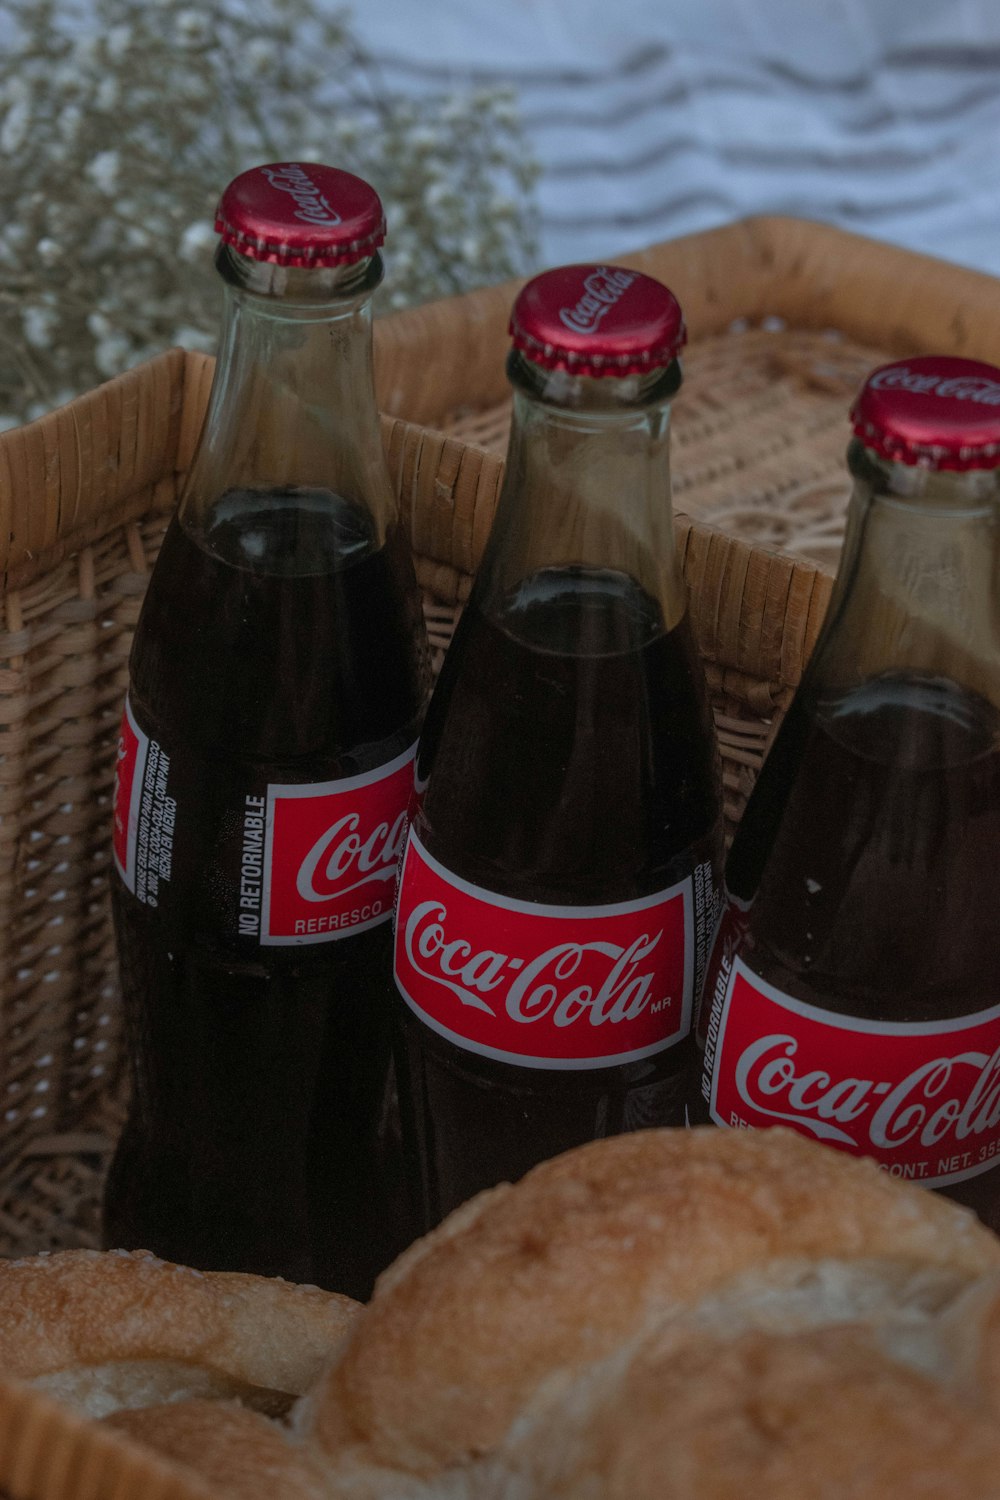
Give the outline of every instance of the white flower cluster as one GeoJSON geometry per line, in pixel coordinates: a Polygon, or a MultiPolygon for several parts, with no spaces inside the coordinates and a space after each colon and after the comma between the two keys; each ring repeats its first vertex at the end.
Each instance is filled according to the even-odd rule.
{"type": "Polygon", "coordinates": [[[343,18],[323,12],[322,0],[202,0],[91,0],[82,16],[71,0],[6,0],[19,36],[0,53],[0,428],[34,417],[171,345],[210,350],[219,320],[219,289],[212,268],[214,203],[229,177],[261,160],[331,161],[365,177],[381,192],[387,212],[386,282],[380,294],[382,309],[406,306],[528,270],[535,252],[532,189],[535,176],[511,97],[482,91],[413,100],[388,96],[343,18]]]}

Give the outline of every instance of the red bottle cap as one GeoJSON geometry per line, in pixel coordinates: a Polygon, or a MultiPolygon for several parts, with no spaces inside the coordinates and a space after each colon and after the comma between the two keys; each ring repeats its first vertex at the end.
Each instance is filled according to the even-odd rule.
{"type": "Polygon", "coordinates": [[[851,410],[854,432],[864,445],[890,461],[936,469],[962,470],[1000,466],[1000,369],[979,361],[950,356],[920,356],[880,367],[869,376],[851,410]]]}
{"type": "Polygon", "coordinates": [[[509,329],[515,346],[531,361],[547,369],[562,369],[571,374],[593,377],[638,374],[671,363],[687,340],[681,308],[673,294],[660,282],[638,272],[610,265],[573,265],[546,271],[529,282],[519,294],[512,312],[509,329]]]}
{"type": "Polygon", "coordinates": [[[261,165],[241,174],[223,191],[214,225],[224,242],[251,259],[285,266],[322,267],[350,264],[371,256],[384,241],[385,221],[381,201],[371,185],[351,173],[320,164],[287,162],[261,165]]]}

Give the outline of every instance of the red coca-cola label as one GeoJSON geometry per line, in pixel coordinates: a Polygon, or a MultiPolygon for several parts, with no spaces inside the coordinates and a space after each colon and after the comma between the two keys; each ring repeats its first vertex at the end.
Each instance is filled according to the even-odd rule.
{"type": "Polygon", "coordinates": [[[856,1155],[874,1158],[893,1175],[932,1186],[961,1181],[994,1166],[1000,1158],[1000,1005],[973,1015],[923,1023],[873,1021],[832,1013],[789,996],[755,975],[741,957],[722,957],[706,1044],[706,1089],[711,1117],[720,1125],[737,1128],[788,1125],[817,1140],[856,1155]]]}
{"type": "Polygon", "coordinates": [[[154,907],[158,905],[160,881],[169,881],[171,875],[176,804],[169,787],[169,759],[158,742],[145,734],[135,720],[130,704],[126,702],[119,735],[113,794],[113,855],[118,872],[126,886],[142,903],[154,907]]]}
{"type": "MultiPolygon", "coordinates": [[[[414,744],[392,761],[361,774],[320,783],[271,784],[245,796],[236,811],[239,845],[227,847],[224,882],[232,880],[236,935],[267,946],[324,943],[391,920],[394,885],[406,834],[408,806],[413,788],[414,744]]],[[[119,737],[113,800],[113,851],[117,870],[127,888],[145,905],[156,907],[162,898],[161,884],[171,878],[175,825],[179,816],[192,822],[195,810],[178,802],[172,793],[171,760],[160,744],[140,728],[127,702],[119,737]]]]}
{"type": "Polygon", "coordinates": [[[414,745],[393,761],[361,775],[318,784],[269,785],[266,799],[247,798],[240,894],[241,931],[250,932],[252,916],[258,915],[262,945],[291,945],[331,940],[383,923],[392,917],[394,885],[406,833],[408,804],[413,785],[414,745]],[[261,828],[248,826],[260,818],[261,828]]]}
{"type": "Polygon", "coordinates": [[[692,879],[640,900],[601,906],[561,906],[509,899],[462,880],[430,856],[411,829],[400,879],[395,932],[395,978],[406,1003],[428,1026],[463,1049],[523,1066],[557,1069],[588,1069],[647,1057],[683,1040],[690,1028],[694,959],[692,879]]]}

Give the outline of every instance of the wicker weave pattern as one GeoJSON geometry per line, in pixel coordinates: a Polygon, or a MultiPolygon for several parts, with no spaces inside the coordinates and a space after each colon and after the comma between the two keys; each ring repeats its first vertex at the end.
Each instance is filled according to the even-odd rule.
{"type": "Polygon", "coordinates": [[[20,1382],[0,1379],[0,1475],[4,1484],[1,1500],[128,1500],[212,1500],[213,1492],[188,1471],[183,1473],[151,1451],[140,1447],[112,1430],[92,1424],[44,1394],[20,1382]]]}
{"type": "MultiPolygon", "coordinates": [[[[698,342],[684,359],[685,384],[672,416],[675,502],[692,517],[766,547],[779,548],[834,571],[841,546],[849,487],[843,460],[849,429],[845,414],[865,374],[886,357],[884,351],[855,343],[835,333],[741,328],[698,342]]],[[[442,431],[497,454],[505,453],[511,410],[507,400],[481,411],[456,410],[441,418],[442,431]]]]}
{"type": "MultiPolygon", "coordinates": [[[[111,782],[129,645],[147,577],[197,437],[211,380],[211,361],[174,351],[28,428],[0,436],[0,919],[0,1254],[94,1242],[100,1182],[120,1119],[123,1065],[107,895],[111,782]]],[[[680,294],[693,335],[676,420],[674,478],[679,504],[699,520],[678,522],[678,538],[721,742],[729,828],[740,814],[772,728],[800,677],[829,600],[829,571],[766,549],[776,543],[829,566],[838,546],[846,488],[842,466],[847,399],[865,370],[884,356],[930,348],[1000,359],[1000,300],[991,279],[795,221],[759,220],[675,242],[624,259],[670,282],[680,294]],[[730,535],[701,523],[706,516],[724,524],[730,535]],[[760,327],[773,314],[784,327],[760,327]]],[[[512,285],[404,313],[378,329],[377,370],[382,409],[424,426],[387,418],[383,435],[414,547],[433,643],[442,652],[486,540],[497,497],[507,413],[502,365],[512,285]]],[[[38,1392],[0,1380],[0,1494],[21,1500],[208,1500],[202,1487],[110,1431],[94,1428],[38,1392]]]]}
{"type": "MultiPolygon", "coordinates": [[[[118,1123],[122,1082],[121,1036],[106,893],[111,779],[129,642],[149,569],[197,437],[211,380],[211,361],[174,351],[29,427],[0,437],[0,563],[5,581],[0,620],[0,916],[5,934],[0,975],[0,1250],[11,1252],[93,1241],[99,1180],[118,1123]]],[[[1000,354],[1000,303],[991,279],[793,221],[755,221],[626,257],[678,288],[692,332],[676,426],[675,488],[682,509],[724,521],[733,536],[683,522],[678,527],[697,634],[720,728],[729,826],[740,813],[773,724],[800,675],[829,598],[828,572],[747,544],[777,541],[829,563],[836,546],[846,489],[842,465],[848,395],[875,359],[930,345],[989,358],[1000,354]],[[756,327],[771,314],[786,327],[756,327]]],[[[506,328],[512,286],[407,312],[378,329],[377,370],[382,408],[428,425],[386,419],[384,436],[427,598],[432,637],[443,650],[488,533],[501,476],[506,328]]]]}
{"type": "MultiPolygon", "coordinates": [[[[188,453],[181,449],[158,482],[114,504],[122,515],[143,507],[146,513],[73,552],[57,539],[49,552],[19,561],[20,585],[6,594],[0,734],[0,885],[8,943],[5,955],[5,1047],[0,1065],[0,1090],[4,1119],[0,1142],[0,1241],[9,1252],[94,1240],[99,1182],[117,1127],[123,1082],[122,1039],[106,893],[111,784],[130,640],[141,598],[188,453]]],[[[698,634],[719,719],[729,822],[736,819],[760,762],[771,713],[785,704],[822,617],[829,581],[815,569],[752,551],[747,544],[681,522],[679,532],[698,634]],[[740,624],[745,608],[772,610],[782,628],[748,633],[740,624]]],[[[397,420],[385,423],[386,448],[415,549],[433,643],[442,653],[490,526],[503,469],[499,458],[397,420]]],[[[149,369],[158,380],[166,368],[182,385],[173,432],[195,433],[208,388],[206,361],[196,355],[180,363],[172,354],[149,369]]],[[[64,412],[16,435],[25,447],[52,440],[46,427],[67,420],[64,412]]]]}

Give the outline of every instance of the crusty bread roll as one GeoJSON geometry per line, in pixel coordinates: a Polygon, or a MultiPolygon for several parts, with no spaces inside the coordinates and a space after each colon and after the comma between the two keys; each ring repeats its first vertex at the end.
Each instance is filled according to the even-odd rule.
{"type": "Polygon", "coordinates": [[[99,1252],[79,1250],[0,1263],[0,1369],[5,1375],[27,1380],[91,1416],[193,1396],[234,1398],[261,1410],[279,1413],[310,1386],[349,1326],[360,1306],[347,1297],[277,1280],[230,1273],[204,1273],[164,1262],[145,1252],[99,1252]]]}
{"type": "Polygon", "coordinates": [[[326,1468],[320,1456],[300,1444],[293,1443],[285,1427],[239,1405],[227,1402],[193,1399],[139,1409],[119,1411],[104,1419],[105,1424],[196,1475],[222,1500],[331,1500],[326,1468]]]}
{"type": "Polygon", "coordinates": [[[138,1255],[73,1252],[0,1266],[0,1358],[8,1371],[107,1419],[103,1431],[135,1456],[134,1441],[192,1481],[191,1495],[233,1500],[664,1500],[1000,1500],[1000,1242],[965,1209],[789,1132],[706,1131],[650,1131],[595,1143],[534,1169],[520,1184],[483,1193],[407,1252],[381,1278],[367,1310],[310,1288],[237,1276],[203,1275],[138,1255]],[[304,1390],[289,1427],[264,1418],[304,1390]]]}
{"type": "MultiPolygon", "coordinates": [[[[651,1131],[598,1142],[539,1166],[516,1185],[481,1194],[402,1256],[380,1279],[373,1300],[351,1329],[328,1371],[299,1411],[298,1426],[327,1450],[338,1491],[353,1495],[418,1494],[420,1479],[438,1482],[499,1447],[546,1389],[569,1387],[599,1363],[651,1336],[668,1320],[690,1310],[740,1275],[782,1263],[785,1282],[788,1263],[831,1262],[863,1289],[867,1265],[889,1264],[871,1274],[883,1288],[899,1276],[940,1271],[950,1299],[982,1276],[1000,1272],[1000,1242],[967,1211],[921,1189],[894,1182],[871,1163],[852,1159],[782,1130],[735,1132],[708,1129],[693,1131],[651,1131]]],[[[855,1316],[856,1292],[829,1323],[855,1316]]]]}
{"type": "Polygon", "coordinates": [[[586,1496],[617,1500],[803,1500],[1000,1500],[1000,1436],[994,1422],[948,1382],[887,1354],[881,1341],[869,1327],[845,1324],[781,1333],[745,1328],[731,1336],[682,1323],[536,1406],[491,1459],[459,1476],[440,1493],[442,1500],[577,1500],[586,1496]]]}

